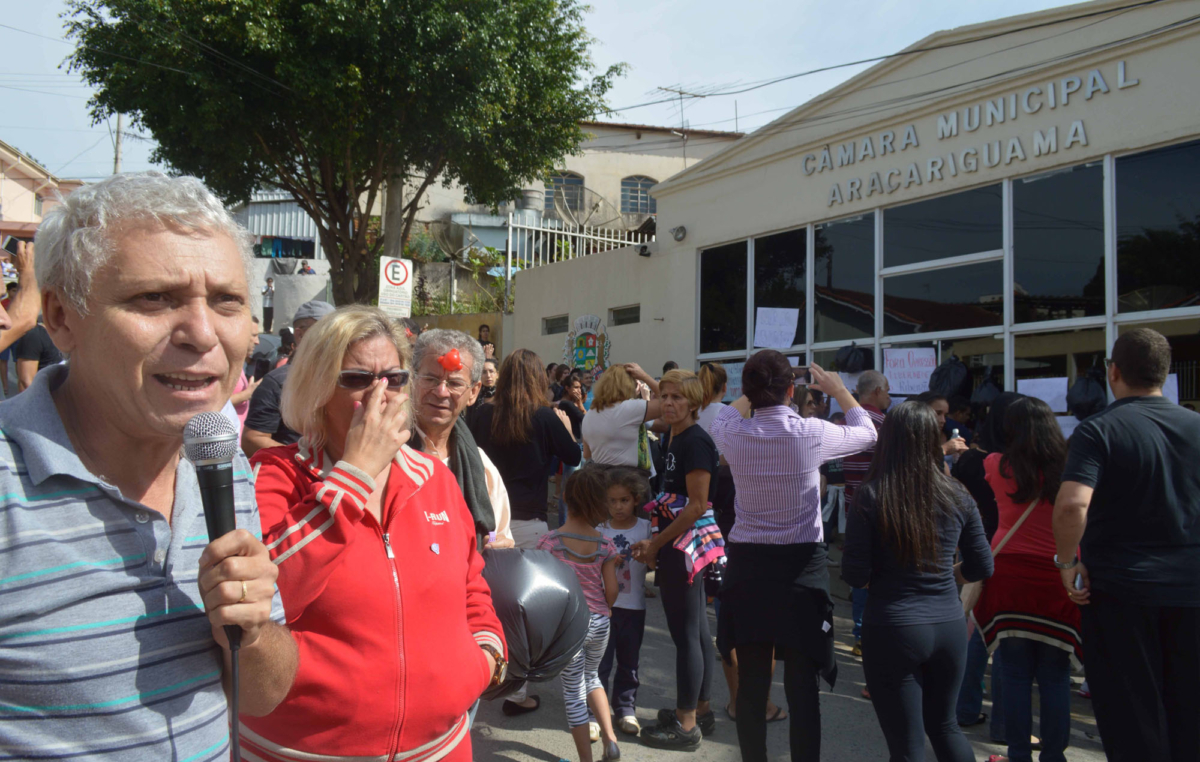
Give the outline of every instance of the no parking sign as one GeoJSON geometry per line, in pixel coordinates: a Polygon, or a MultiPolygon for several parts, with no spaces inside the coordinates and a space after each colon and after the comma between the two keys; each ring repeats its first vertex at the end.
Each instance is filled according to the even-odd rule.
{"type": "Polygon", "coordinates": [[[392,258],[381,258],[380,263],[378,305],[385,313],[398,318],[407,318],[411,315],[413,269],[411,260],[392,258]]]}

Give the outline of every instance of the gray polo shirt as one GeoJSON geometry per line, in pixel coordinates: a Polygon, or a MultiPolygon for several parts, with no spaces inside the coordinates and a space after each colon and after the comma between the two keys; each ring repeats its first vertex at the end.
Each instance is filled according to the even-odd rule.
{"type": "MultiPolygon", "coordinates": [[[[194,469],[182,457],[177,469],[173,521],[122,494],[86,469],[73,449],[49,392],[67,378],[68,365],[42,370],[24,393],[0,404],[0,758],[203,761],[229,758],[228,706],[221,682],[222,654],[212,637],[198,588],[198,559],[209,541],[194,469]]],[[[240,452],[234,464],[237,525],[261,536],[249,464],[240,452]]],[[[272,619],[286,621],[277,591],[272,604],[272,619]]]]}

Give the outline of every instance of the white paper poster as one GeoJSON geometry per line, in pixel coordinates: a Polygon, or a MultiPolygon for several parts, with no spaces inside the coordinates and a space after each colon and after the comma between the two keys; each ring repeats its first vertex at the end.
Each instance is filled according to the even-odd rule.
{"type": "Polygon", "coordinates": [[[884,348],[884,375],[888,380],[891,393],[898,395],[916,395],[928,391],[930,378],[937,366],[935,349],[931,347],[913,347],[909,348],[884,348]]]}
{"type": "Polygon", "coordinates": [[[1177,374],[1169,374],[1162,390],[1164,396],[1175,404],[1179,404],[1179,398],[1178,379],[1177,374]]]}
{"type": "Polygon", "coordinates": [[[732,402],[742,396],[742,373],[745,363],[743,362],[737,362],[735,363],[722,363],[727,375],[727,393],[723,400],[725,402],[732,402]]]}
{"type": "Polygon", "coordinates": [[[401,318],[411,317],[413,269],[411,260],[391,258],[381,258],[380,263],[378,305],[381,310],[392,317],[401,318]]]}
{"type": "Polygon", "coordinates": [[[757,308],[754,348],[787,348],[793,346],[800,312],[798,308],[757,308]]]}
{"type": "Polygon", "coordinates": [[[1047,403],[1055,413],[1067,413],[1068,378],[1064,377],[1051,378],[1017,379],[1017,391],[1021,394],[1037,398],[1047,403]]]}
{"type": "Polygon", "coordinates": [[[1064,416],[1056,416],[1064,437],[1069,439],[1072,434],[1081,422],[1073,415],[1068,415],[1064,416]]]}

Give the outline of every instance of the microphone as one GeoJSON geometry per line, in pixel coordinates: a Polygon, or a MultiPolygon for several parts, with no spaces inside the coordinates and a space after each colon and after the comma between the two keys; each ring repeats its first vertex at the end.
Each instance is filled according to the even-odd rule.
{"type": "MultiPolygon", "coordinates": [[[[194,416],[184,428],[184,456],[193,464],[196,472],[210,542],[236,529],[234,505],[232,460],[238,449],[238,434],[233,422],[219,412],[205,412],[194,416]]],[[[231,650],[240,646],[241,629],[235,625],[226,625],[224,629],[229,639],[231,650]]]]}
{"type": "MultiPolygon", "coordinates": [[[[237,430],[232,421],[219,412],[205,412],[194,416],[186,425],[184,431],[184,455],[195,467],[210,542],[236,529],[233,488],[233,474],[232,461],[239,448],[237,430]]],[[[237,625],[225,625],[224,630],[229,641],[231,662],[231,688],[230,711],[231,722],[230,755],[231,762],[240,762],[240,728],[239,713],[240,681],[239,654],[242,630],[237,625]]]]}

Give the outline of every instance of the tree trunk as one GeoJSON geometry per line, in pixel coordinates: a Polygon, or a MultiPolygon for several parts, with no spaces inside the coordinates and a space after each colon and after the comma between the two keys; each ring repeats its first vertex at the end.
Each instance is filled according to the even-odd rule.
{"type": "Polygon", "coordinates": [[[402,165],[394,165],[387,171],[386,184],[386,201],[383,213],[384,238],[383,257],[402,258],[404,238],[403,231],[405,222],[404,207],[406,168],[402,165]]]}

